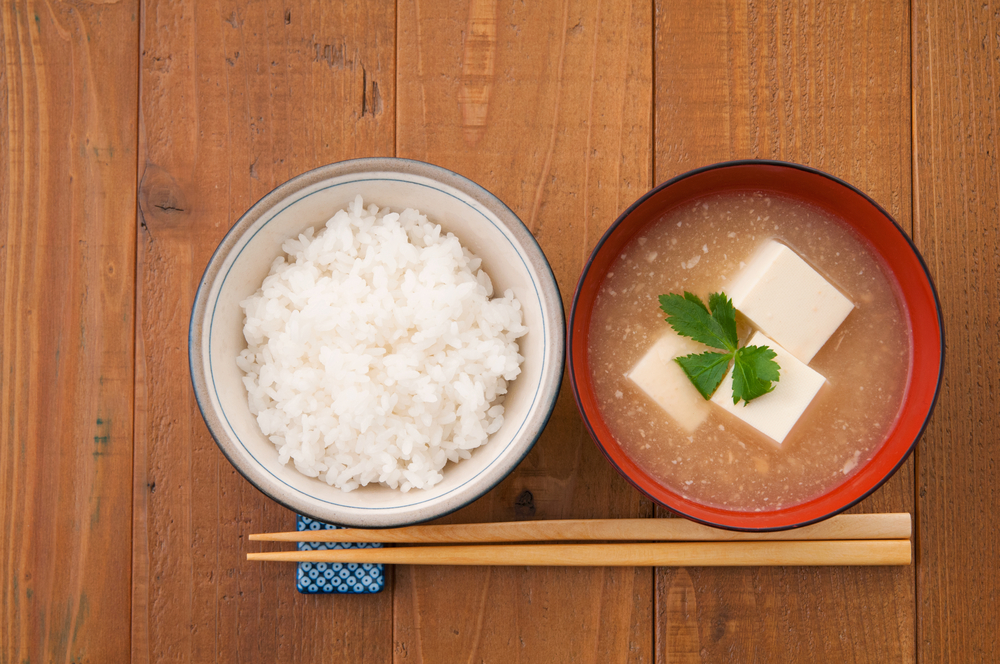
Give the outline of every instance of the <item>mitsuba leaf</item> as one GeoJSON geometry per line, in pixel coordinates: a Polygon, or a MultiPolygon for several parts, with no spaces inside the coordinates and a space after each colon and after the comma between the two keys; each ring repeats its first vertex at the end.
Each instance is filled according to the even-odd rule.
{"type": "Polygon", "coordinates": [[[748,403],[753,399],[770,392],[775,388],[773,384],[780,379],[779,366],[774,360],[776,353],[770,348],[766,346],[745,346],[734,353],[733,382],[733,404],[737,404],[741,399],[748,403]]]}
{"type": "Polygon", "coordinates": [[[717,321],[724,332],[730,349],[734,350],[738,344],[738,340],[736,324],[735,309],[731,300],[722,292],[710,294],[709,305],[713,318],[717,321]]]}
{"type": "Polygon", "coordinates": [[[680,335],[689,337],[710,347],[732,352],[736,350],[737,342],[735,327],[735,312],[730,301],[721,294],[713,294],[709,301],[715,304],[712,312],[697,295],[685,291],[683,296],[676,294],[659,295],[660,308],[667,314],[666,322],[680,335]],[[730,333],[730,316],[732,320],[730,333]]]}
{"type": "Polygon", "coordinates": [[[718,387],[728,370],[731,353],[706,352],[699,354],[690,354],[686,356],[674,358],[675,360],[705,399],[709,399],[718,387]]]}
{"type": "Polygon", "coordinates": [[[695,294],[686,291],[682,294],[659,295],[660,308],[667,314],[666,320],[677,333],[724,352],[707,352],[675,358],[691,382],[706,400],[710,398],[724,378],[729,366],[729,360],[733,359],[733,403],[737,404],[740,400],[749,401],[773,390],[775,382],[779,380],[779,366],[774,360],[776,353],[767,346],[749,346],[738,348],[739,339],[737,333],[735,309],[731,299],[721,292],[710,294],[708,306],[695,294]]]}

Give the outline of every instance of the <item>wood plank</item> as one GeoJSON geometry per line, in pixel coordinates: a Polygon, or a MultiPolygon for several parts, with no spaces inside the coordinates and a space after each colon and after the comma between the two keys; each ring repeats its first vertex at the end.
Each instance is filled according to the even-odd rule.
{"type": "Polygon", "coordinates": [[[0,661],[125,661],[129,653],[129,590],[134,302],[137,27],[135,4],[53,6],[41,3],[7,3],[2,6],[0,109],[0,258],[2,341],[0,345],[0,573],[0,661]]]}
{"type": "Polygon", "coordinates": [[[1000,164],[997,148],[1000,132],[1000,4],[993,2],[934,3],[923,0],[914,3],[914,237],[935,279],[943,309],[947,348],[944,381],[937,408],[917,455],[918,518],[917,633],[920,662],[1000,661],[1000,611],[996,601],[1000,580],[1000,524],[997,467],[1000,462],[1000,358],[1000,164]]]}
{"type": "MultiPolygon", "coordinates": [[[[618,214],[651,185],[651,4],[628,0],[528,3],[488,0],[433,2],[403,0],[398,7],[398,103],[397,155],[436,163],[468,177],[492,191],[515,211],[533,232],[552,264],[568,311],[577,278],[593,245],[618,214]]],[[[652,571],[612,569],[419,569],[402,566],[396,568],[395,616],[395,659],[401,662],[474,661],[601,662],[650,661],[652,571]]],[[[585,433],[566,383],[553,416],[541,439],[515,472],[489,494],[446,520],[452,522],[493,521],[531,518],[618,517],[651,515],[651,506],[612,470],[585,433]]]]}
{"type": "MultiPolygon", "coordinates": [[[[884,206],[910,231],[909,6],[904,2],[823,4],[773,0],[757,3],[713,0],[701,3],[657,2],[655,83],[656,125],[655,145],[656,181],[661,181],[694,167],[732,158],[777,158],[819,167],[859,186],[884,206]]],[[[721,661],[912,661],[914,657],[914,568],[874,569],[748,569],[714,570],[693,568],[657,571],[656,657],[658,662],[721,661]]],[[[883,487],[854,511],[909,511],[914,508],[912,459],[883,487]]]]}
{"type": "Polygon", "coordinates": [[[376,596],[303,596],[295,591],[293,565],[262,566],[244,561],[249,531],[294,528],[294,516],[259,493],[232,469],[208,434],[194,401],[187,369],[187,327],[195,289],[210,255],[227,230],[250,205],[276,185],[310,168],[351,157],[392,155],[394,128],[394,4],[381,1],[351,3],[291,2],[279,5],[232,0],[214,3],[146,1],[143,6],[141,78],[140,229],[138,256],[135,505],[133,661],[381,661],[390,658],[391,592],[376,596]]]}

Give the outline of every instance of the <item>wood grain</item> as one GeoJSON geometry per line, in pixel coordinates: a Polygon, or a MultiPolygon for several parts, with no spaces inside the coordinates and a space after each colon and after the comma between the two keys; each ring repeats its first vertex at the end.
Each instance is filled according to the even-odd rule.
{"type": "Polygon", "coordinates": [[[133,3],[106,6],[5,2],[2,7],[0,106],[0,258],[2,341],[0,345],[0,566],[0,661],[124,661],[128,658],[129,568],[132,439],[133,325],[137,32],[133,3]]]}
{"type": "MultiPolygon", "coordinates": [[[[454,170],[491,190],[516,212],[537,237],[557,277],[567,309],[584,261],[600,235],[622,210],[650,186],[651,6],[646,2],[617,0],[526,3],[505,1],[435,2],[404,0],[398,6],[397,156],[425,160],[454,170]]],[[[652,579],[649,570],[594,569],[421,569],[398,567],[394,607],[396,661],[536,661],[617,662],[650,660],[652,579]]],[[[648,502],[617,476],[585,434],[566,384],[553,417],[533,451],[510,477],[483,498],[448,519],[452,522],[493,521],[532,518],[635,517],[652,514],[648,502]]]]}
{"type": "MultiPolygon", "coordinates": [[[[907,3],[814,3],[768,0],[757,2],[715,0],[705,3],[656,3],[655,142],[656,181],[661,181],[696,166],[733,158],[777,158],[822,168],[860,187],[890,211],[905,229],[910,231],[909,10],[907,3]]],[[[911,661],[915,658],[913,569],[754,569],[692,570],[660,570],[657,575],[656,661],[769,661],[911,661]]],[[[913,511],[913,465],[911,460],[883,487],[854,511],[913,511]]]]}
{"type": "Polygon", "coordinates": [[[352,157],[392,155],[394,126],[394,15],[392,2],[327,3],[175,2],[148,0],[142,7],[140,203],[138,254],[134,576],[132,661],[385,661],[391,656],[391,596],[304,596],[297,593],[291,570],[263,569],[245,562],[246,534],[261,527],[287,530],[294,526],[294,516],[257,492],[226,461],[207,432],[194,401],[187,370],[187,329],[193,295],[208,259],[227,230],[248,207],[277,184],[315,166],[352,157]]]}
{"type": "Polygon", "coordinates": [[[945,374],[937,408],[918,452],[917,575],[918,654],[921,662],[1000,662],[1000,612],[996,593],[1000,585],[1000,518],[995,507],[1000,503],[997,470],[1000,459],[1000,250],[1000,161],[997,153],[1000,128],[1000,5],[996,2],[938,3],[914,1],[914,236],[935,280],[943,310],[946,345],[945,374]]]}

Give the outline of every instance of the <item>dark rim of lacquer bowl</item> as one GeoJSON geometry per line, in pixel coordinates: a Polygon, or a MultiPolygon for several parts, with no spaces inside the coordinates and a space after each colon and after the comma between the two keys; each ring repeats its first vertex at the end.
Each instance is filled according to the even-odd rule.
{"type": "Polygon", "coordinates": [[[940,305],[930,274],[916,247],[891,216],[866,194],[840,179],[816,169],[792,163],[767,160],[743,160],[720,163],[689,171],[657,186],[634,203],[615,221],[597,244],[583,270],[574,295],[568,330],[568,365],[573,394],[588,431],[608,460],[629,482],[655,502],[684,517],[708,525],[741,531],[772,531],[806,526],[844,511],[874,492],[904,463],[926,427],[939,393],[944,359],[944,340],[940,305]],[[588,360],[589,331],[595,296],[610,267],[631,240],[666,213],[687,202],[708,195],[734,191],[761,191],[785,196],[819,207],[843,221],[869,245],[892,281],[908,319],[911,340],[909,369],[902,405],[883,444],[855,474],[828,492],[803,503],[772,511],[736,511],[705,505],[684,497],[660,483],[625,454],[602,417],[593,388],[588,360]]]}

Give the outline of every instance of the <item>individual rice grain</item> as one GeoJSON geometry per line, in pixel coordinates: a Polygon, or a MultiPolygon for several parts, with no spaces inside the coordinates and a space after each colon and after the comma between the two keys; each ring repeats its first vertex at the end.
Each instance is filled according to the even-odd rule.
{"type": "Polygon", "coordinates": [[[404,491],[430,488],[442,480],[445,464],[469,458],[503,423],[503,397],[523,362],[516,340],[525,334],[520,305],[509,289],[499,298],[479,259],[415,209],[396,213],[364,203],[359,195],[347,209],[338,211],[317,234],[313,229],[286,241],[258,292],[240,303],[245,313],[244,332],[248,345],[237,358],[248,394],[249,406],[265,436],[276,446],[281,463],[292,461],[299,472],[347,491],[375,482],[404,491]]]}

